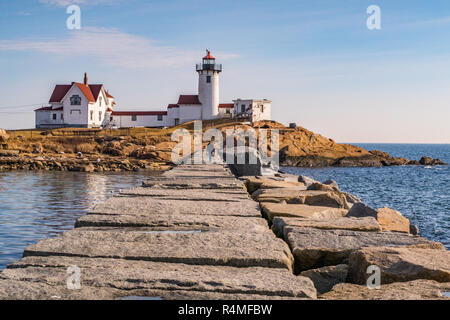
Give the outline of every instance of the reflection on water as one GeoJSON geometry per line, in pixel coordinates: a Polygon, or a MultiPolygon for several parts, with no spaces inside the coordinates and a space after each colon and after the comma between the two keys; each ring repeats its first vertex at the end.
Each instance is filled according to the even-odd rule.
{"type": "Polygon", "coordinates": [[[45,238],[54,237],[60,232],[72,229],[77,218],[84,214],[96,204],[105,200],[121,189],[127,189],[137,186],[150,175],[158,174],[153,172],[133,173],[111,173],[107,174],[70,172],[0,172],[0,269],[20,258],[25,247],[45,238]]]}

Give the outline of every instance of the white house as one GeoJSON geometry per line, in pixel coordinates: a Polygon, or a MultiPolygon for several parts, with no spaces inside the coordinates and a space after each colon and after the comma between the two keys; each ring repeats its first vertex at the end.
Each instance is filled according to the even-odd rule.
{"type": "Polygon", "coordinates": [[[251,99],[237,99],[233,100],[234,104],[234,117],[245,116],[250,117],[251,121],[254,122],[264,120],[271,120],[271,101],[266,99],[259,100],[251,99]]]}
{"type": "Polygon", "coordinates": [[[56,85],[50,100],[51,107],[44,107],[36,110],[36,128],[69,127],[109,127],[113,126],[122,127],[160,127],[173,126],[195,120],[206,120],[236,117],[240,119],[249,119],[253,122],[263,120],[271,120],[271,101],[264,99],[260,100],[254,99],[237,99],[230,103],[220,103],[219,75],[222,70],[222,65],[218,63],[208,50],[201,63],[196,65],[196,70],[198,74],[198,95],[180,95],[176,104],[169,104],[165,110],[155,111],[114,111],[115,102],[113,97],[104,89],[102,84],[92,85],[88,84],[87,75],[85,74],[84,84],[74,82],[70,85],[56,85]]]}
{"type": "Polygon", "coordinates": [[[84,78],[84,83],[73,82],[69,85],[56,85],[49,101],[50,106],[35,110],[36,128],[73,127],[82,127],[86,128],[101,127],[108,123],[115,104],[114,97],[107,92],[102,84],[89,84],[86,72],[84,78]]]}

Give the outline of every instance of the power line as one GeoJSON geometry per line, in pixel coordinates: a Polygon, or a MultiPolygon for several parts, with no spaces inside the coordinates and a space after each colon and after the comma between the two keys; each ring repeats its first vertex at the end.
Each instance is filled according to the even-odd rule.
{"type": "Polygon", "coordinates": [[[17,108],[29,107],[36,106],[48,105],[48,103],[38,103],[34,104],[25,105],[11,106],[0,106],[0,109],[17,108]]]}

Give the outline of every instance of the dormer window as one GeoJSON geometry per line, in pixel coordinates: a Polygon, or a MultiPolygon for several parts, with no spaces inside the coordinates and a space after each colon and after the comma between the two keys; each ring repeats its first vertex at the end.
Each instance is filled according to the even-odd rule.
{"type": "Polygon", "coordinates": [[[81,105],[81,97],[78,95],[73,95],[70,99],[70,104],[73,105],[81,105]]]}

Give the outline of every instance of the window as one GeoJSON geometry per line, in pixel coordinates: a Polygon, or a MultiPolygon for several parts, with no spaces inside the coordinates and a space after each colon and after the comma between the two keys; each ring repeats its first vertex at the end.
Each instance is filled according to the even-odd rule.
{"type": "Polygon", "coordinates": [[[244,104],[242,105],[241,106],[241,113],[245,113],[245,104],[244,104]]]}
{"type": "Polygon", "coordinates": [[[64,120],[64,114],[61,114],[60,118],[62,119],[60,120],[64,120]]]}
{"type": "Polygon", "coordinates": [[[174,119],[174,124],[177,125],[179,124],[179,119],[177,118],[174,119]]]}
{"type": "Polygon", "coordinates": [[[73,95],[70,99],[71,106],[72,105],[81,105],[81,97],[77,95],[73,95]]]}
{"type": "Polygon", "coordinates": [[[102,97],[99,97],[99,105],[101,108],[102,104],[102,97]]]}
{"type": "Polygon", "coordinates": [[[74,109],[70,110],[70,115],[72,115],[74,113],[79,113],[77,114],[81,115],[81,110],[77,109],[74,109]]]}
{"type": "Polygon", "coordinates": [[[93,115],[94,113],[91,109],[90,114],[90,120],[93,121],[93,115]]]}
{"type": "Polygon", "coordinates": [[[230,114],[230,109],[226,109],[225,113],[230,114]]]}
{"type": "Polygon", "coordinates": [[[99,121],[103,120],[102,119],[102,113],[103,112],[99,111],[99,121]]]}
{"type": "Polygon", "coordinates": [[[264,105],[261,105],[261,112],[264,113],[264,105]]]}
{"type": "Polygon", "coordinates": [[[57,114],[55,113],[51,116],[53,116],[53,120],[56,120],[57,118],[57,114]]]}
{"type": "Polygon", "coordinates": [[[111,121],[113,121],[113,117],[111,115],[110,120],[111,121]]]}
{"type": "Polygon", "coordinates": [[[163,115],[157,115],[157,121],[162,121],[163,119],[163,115]]]}
{"type": "Polygon", "coordinates": [[[136,115],[132,115],[131,120],[132,121],[137,121],[137,116],[136,115]]]}
{"type": "Polygon", "coordinates": [[[207,83],[211,83],[211,76],[206,76],[206,81],[207,83]]]}

